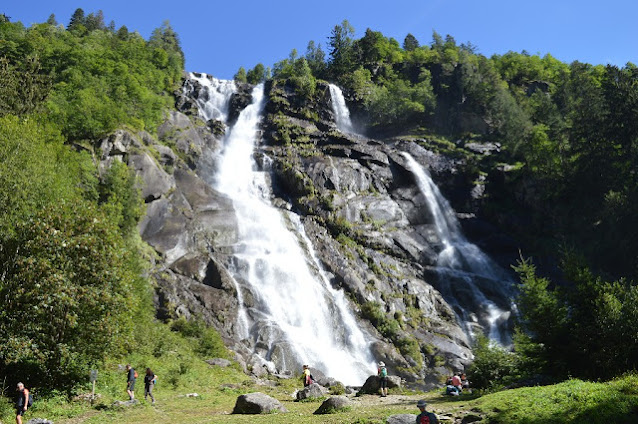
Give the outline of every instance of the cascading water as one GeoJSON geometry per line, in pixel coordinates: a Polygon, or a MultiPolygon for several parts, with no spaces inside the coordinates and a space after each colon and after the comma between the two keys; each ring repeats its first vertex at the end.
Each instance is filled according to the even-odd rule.
{"type": "Polygon", "coordinates": [[[267,172],[259,170],[254,155],[264,104],[264,88],[260,83],[252,92],[253,102],[243,110],[227,135],[214,184],[215,188],[231,198],[237,217],[239,234],[237,243],[233,248],[233,265],[230,270],[251,295],[247,307],[250,323],[249,333],[256,351],[263,359],[274,362],[278,368],[292,369],[307,363],[348,384],[361,384],[374,370],[374,362],[364,335],[356,324],[342,293],[332,289],[318,264],[300,223],[295,215],[288,216],[271,204],[271,193],[267,172]],[[295,227],[299,237],[290,230],[291,225],[295,227]]]}
{"type": "Polygon", "coordinates": [[[211,119],[215,119],[226,123],[228,115],[230,101],[232,94],[237,90],[234,81],[226,80],[222,80],[210,77],[205,74],[198,74],[202,76],[198,76],[189,72],[189,76],[186,80],[184,87],[185,94],[190,95],[195,98],[200,115],[207,121],[211,119]],[[197,82],[203,89],[196,96],[191,95],[195,90],[193,82],[197,82]]]}
{"type": "Polygon", "coordinates": [[[439,290],[463,321],[469,336],[473,335],[472,326],[476,323],[488,331],[489,338],[502,344],[509,344],[510,336],[507,327],[513,306],[511,302],[512,292],[512,282],[508,275],[483,252],[464,237],[455,213],[432,180],[428,172],[416,162],[410,154],[403,152],[409,168],[416,178],[418,187],[425,198],[433,218],[437,234],[442,245],[437,261],[437,271],[439,275],[439,290]]]}
{"type": "Polygon", "coordinates": [[[345,101],[342,91],[339,87],[333,84],[329,84],[329,87],[331,95],[331,104],[335,118],[335,122],[339,130],[344,133],[351,134],[355,133],[350,117],[350,113],[345,101]]]}

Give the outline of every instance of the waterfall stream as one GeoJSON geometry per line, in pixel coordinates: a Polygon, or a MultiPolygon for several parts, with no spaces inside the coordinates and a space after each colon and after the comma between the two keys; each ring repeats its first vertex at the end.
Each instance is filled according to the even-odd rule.
{"type": "Polygon", "coordinates": [[[185,82],[184,90],[187,94],[194,92],[194,87],[193,82],[198,82],[203,89],[196,98],[199,114],[206,121],[212,119],[216,119],[225,123],[227,120],[230,101],[232,94],[236,92],[236,87],[234,81],[217,79],[209,77],[205,74],[199,74],[202,76],[197,76],[190,72],[188,77],[185,82]]]}
{"type": "Polygon", "coordinates": [[[345,101],[342,91],[339,87],[333,84],[329,84],[329,87],[331,95],[331,104],[335,118],[335,122],[339,131],[348,134],[354,134],[355,132],[350,117],[350,113],[345,101]]]}
{"type": "Polygon", "coordinates": [[[264,360],[273,362],[277,368],[294,370],[304,362],[347,384],[361,384],[375,370],[367,336],[359,328],[342,292],[333,289],[320,266],[310,242],[297,215],[280,210],[272,205],[269,172],[260,168],[254,158],[264,106],[264,88],[260,83],[252,92],[253,102],[241,112],[235,124],[227,133],[213,184],[215,189],[232,199],[238,222],[238,242],[233,246],[232,263],[229,270],[242,289],[248,318],[247,335],[257,354],[264,360]]]}
{"type": "Polygon", "coordinates": [[[477,324],[487,330],[489,338],[501,344],[509,344],[510,336],[507,328],[513,307],[511,303],[512,283],[510,277],[479,248],[464,237],[456,214],[431,178],[427,170],[418,164],[410,154],[403,152],[409,168],[416,178],[418,186],[425,199],[433,218],[436,231],[442,246],[437,258],[437,271],[439,275],[439,290],[461,319],[469,335],[473,336],[473,325],[477,324]]]}

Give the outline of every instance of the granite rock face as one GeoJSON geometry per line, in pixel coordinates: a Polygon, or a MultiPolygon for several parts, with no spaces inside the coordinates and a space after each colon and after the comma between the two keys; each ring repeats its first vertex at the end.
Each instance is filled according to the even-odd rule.
{"type": "MultiPolygon", "coordinates": [[[[302,99],[289,87],[267,85],[265,115],[262,124],[262,141],[254,156],[269,164],[274,196],[272,204],[297,212],[333,287],[345,290],[361,326],[375,338],[371,348],[376,360],[383,360],[391,373],[418,387],[432,388],[453,370],[463,369],[472,359],[467,331],[458,323],[456,313],[439,290],[435,266],[441,247],[432,216],[402,153],[407,152],[426,167],[459,214],[462,224],[484,249],[509,257],[515,243],[475,216],[484,192],[467,170],[465,160],[437,153],[428,140],[401,136],[382,140],[339,132],[335,126],[328,85],[320,82],[313,100],[302,99]],[[383,330],[378,317],[392,327],[392,331],[383,330]]],[[[146,215],[139,224],[140,235],[155,251],[150,277],[156,282],[155,299],[158,318],[200,318],[219,331],[227,345],[237,353],[237,359],[244,370],[259,377],[291,370],[277,369],[278,358],[290,357],[292,346],[282,343],[272,346],[258,340],[254,345],[240,339],[238,295],[249,308],[253,301],[252,293],[240,287],[229,274],[231,248],[237,239],[238,229],[232,202],[211,187],[223,141],[224,122],[206,122],[197,115],[195,100],[181,93],[177,94],[177,109],[170,112],[154,137],[149,134],[119,131],[97,142],[101,173],[115,161],[122,161],[135,170],[146,206],[146,215]]],[[[229,124],[250,101],[251,85],[240,85],[230,101],[229,124]]],[[[496,145],[469,145],[474,154],[488,155],[498,150],[496,145]]]]}

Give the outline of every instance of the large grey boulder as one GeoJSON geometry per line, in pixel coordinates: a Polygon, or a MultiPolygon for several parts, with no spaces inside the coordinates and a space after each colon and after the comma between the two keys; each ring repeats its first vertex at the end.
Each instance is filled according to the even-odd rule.
{"type": "Polygon", "coordinates": [[[345,396],[332,396],[324,401],[320,407],[313,414],[328,414],[340,412],[345,410],[351,406],[352,402],[345,396]]]}
{"type": "Polygon", "coordinates": [[[328,392],[328,390],[322,386],[316,383],[314,383],[297,392],[297,400],[311,399],[318,398],[325,396],[328,392]]]}
{"type": "Polygon", "coordinates": [[[387,417],[386,424],[414,424],[416,420],[417,415],[413,414],[398,414],[387,417]]]}
{"type": "Polygon", "coordinates": [[[54,424],[53,421],[48,420],[43,418],[34,418],[27,421],[26,424],[54,424]]]}
{"type": "Polygon", "coordinates": [[[260,392],[256,392],[238,396],[235,406],[232,413],[235,414],[265,414],[273,412],[289,412],[278,400],[260,392]]]}
{"type": "MultiPolygon", "coordinates": [[[[364,394],[375,394],[379,392],[380,386],[380,378],[374,375],[369,377],[361,388],[359,393],[364,394]]],[[[390,376],[389,374],[388,379],[388,388],[392,388],[401,387],[401,378],[398,376],[390,376]]]]}

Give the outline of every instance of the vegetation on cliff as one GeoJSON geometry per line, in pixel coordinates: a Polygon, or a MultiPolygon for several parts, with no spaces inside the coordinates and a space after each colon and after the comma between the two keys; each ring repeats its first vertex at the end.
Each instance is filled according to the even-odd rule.
{"type": "Polygon", "coordinates": [[[135,334],[151,322],[153,314],[149,282],[142,277],[145,266],[136,225],[143,212],[143,204],[132,173],[125,164],[117,163],[99,176],[95,155],[99,154],[91,143],[122,126],[151,131],[159,124],[164,112],[174,101],[171,95],[181,77],[183,58],[177,36],[166,22],[147,40],[123,27],[105,26],[101,12],[87,15],[79,8],[66,29],[54,20],[26,28],[20,22],[12,23],[5,18],[0,23],[0,211],[0,261],[3,265],[0,275],[0,339],[0,380],[11,382],[22,380],[29,386],[43,389],[68,388],[85,379],[89,368],[100,364],[108,357],[117,357],[136,349],[135,334]]]}

